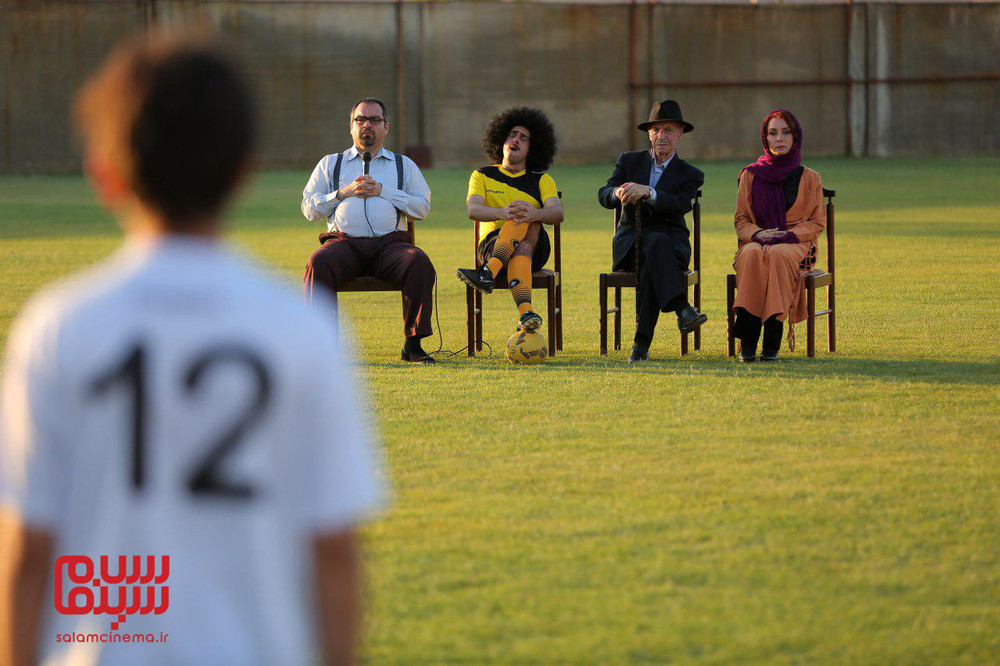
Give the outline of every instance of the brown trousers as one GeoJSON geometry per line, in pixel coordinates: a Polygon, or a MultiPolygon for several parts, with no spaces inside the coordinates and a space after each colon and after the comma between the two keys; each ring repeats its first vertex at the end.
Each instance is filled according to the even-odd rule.
{"type": "Polygon", "coordinates": [[[422,250],[409,243],[409,234],[404,231],[396,231],[377,238],[349,236],[339,231],[320,234],[321,247],[308,258],[303,284],[306,296],[309,301],[316,284],[336,295],[339,286],[359,277],[370,276],[399,285],[402,291],[404,330],[406,337],[424,338],[432,335],[433,289],[436,275],[431,261],[422,250]]]}

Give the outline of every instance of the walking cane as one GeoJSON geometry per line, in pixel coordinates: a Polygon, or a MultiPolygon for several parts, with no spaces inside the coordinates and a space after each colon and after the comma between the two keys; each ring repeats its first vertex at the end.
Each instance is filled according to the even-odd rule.
{"type": "Polygon", "coordinates": [[[634,247],[635,253],[635,270],[637,277],[637,285],[638,283],[638,276],[641,266],[641,235],[642,231],[641,224],[641,216],[638,204],[632,204],[633,219],[635,231],[634,247]]]}
{"type": "Polygon", "coordinates": [[[641,212],[639,204],[637,203],[632,205],[633,218],[635,231],[634,245],[635,261],[635,299],[636,321],[637,326],[639,316],[641,300],[643,296],[640,291],[641,285],[640,273],[642,265],[642,235],[641,212]]]}

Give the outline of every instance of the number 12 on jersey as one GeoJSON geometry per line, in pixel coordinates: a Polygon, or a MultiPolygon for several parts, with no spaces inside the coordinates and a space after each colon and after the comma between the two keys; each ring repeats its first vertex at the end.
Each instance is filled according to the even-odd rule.
{"type": "MultiPolygon", "coordinates": [[[[226,479],[223,471],[225,459],[237,451],[247,435],[265,414],[270,401],[272,384],[268,370],[257,354],[251,350],[235,345],[220,344],[208,348],[193,358],[184,371],[182,386],[177,388],[187,399],[194,399],[203,380],[215,368],[226,364],[245,367],[250,374],[255,387],[254,395],[238,417],[204,446],[206,454],[196,461],[186,480],[186,487],[194,496],[207,498],[251,499],[256,492],[249,483],[226,479]]],[[[150,405],[157,404],[151,400],[147,378],[149,353],[145,345],[140,343],[133,347],[120,362],[99,375],[90,383],[89,392],[95,398],[102,398],[120,384],[127,392],[131,418],[130,437],[131,469],[130,474],[133,491],[142,492],[147,478],[147,436],[150,405]]]]}

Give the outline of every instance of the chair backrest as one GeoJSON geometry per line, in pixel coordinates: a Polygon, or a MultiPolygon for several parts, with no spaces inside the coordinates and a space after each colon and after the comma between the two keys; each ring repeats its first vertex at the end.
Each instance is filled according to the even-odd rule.
{"type": "MultiPolygon", "coordinates": [[[[554,272],[561,274],[561,224],[553,225],[553,242],[554,272]]],[[[483,264],[479,260],[479,255],[480,221],[476,220],[474,227],[474,250],[475,264],[477,268],[481,268],[483,264]]],[[[557,195],[560,200],[562,199],[562,191],[558,191],[557,195]]]]}
{"type": "Polygon", "coordinates": [[[407,229],[409,235],[409,239],[410,244],[416,246],[415,229],[415,225],[412,219],[408,217],[405,217],[407,229]]]}
{"type": "Polygon", "coordinates": [[[833,200],[836,195],[836,191],[832,189],[823,188],[823,196],[827,198],[826,208],[827,220],[826,230],[827,238],[827,260],[828,258],[827,272],[834,273],[835,257],[834,215],[834,205],[833,200]]]}
{"type": "MultiPolygon", "coordinates": [[[[701,259],[700,261],[701,249],[700,235],[701,229],[701,211],[700,198],[704,195],[700,189],[696,191],[693,201],[692,210],[693,226],[692,224],[693,248],[693,270],[700,275],[701,259]]],[[[622,206],[612,209],[614,230],[617,231],[620,221],[622,206]]]]}

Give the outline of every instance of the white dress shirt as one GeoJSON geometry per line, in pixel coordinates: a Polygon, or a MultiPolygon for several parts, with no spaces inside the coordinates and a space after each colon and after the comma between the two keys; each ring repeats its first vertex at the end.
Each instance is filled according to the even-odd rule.
{"type": "MultiPolygon", "coordinates": [[[[379,506],[383,495],[376,452],[365,425],[372,420],[350,370],[350,355],[339,351],[333,302],[310,309],[299,294],[269,279],[265,271],[209,241],[169,236],[159,242],[131,242],[103,265],[36,296],[12,329],[0,396],[0,505],[56,536],[56,556],[146,555],[170,557],[169,578],[155,597],[162,601],[169,590],[169,607],[161,614],[130,614],[118,630],[110,630],[117,614],[61,614],[48,596],[36,663],[126,666],[142,663],[179,664],[316,665],[319,646],[309,539],[355,525],[379,506]],[[162,634],[168,637],[155,645],[132,642],[59,642],[55,635],[162,634]],[[221,494],[234,486],[246,487],[251,497],[221,494]],[[192,480],[209,469],[211,482],[192,486],[192,480]],[[142,400],[146,419],[138,420],[132,400],[142,400]],[[121,373],[123,358],[131,369],[121,373]]],[[[76,586],[58,570],[66,591],[76,586]]],[[[111,588],[111,603],[123,593],[111,588]]]]}
{"type": "Polygon", "coordinates": [[[383,147],[373,158],[370,165],[370,176],[383,186],[379,196],[367,198],[351,197],[339,201],[336,196],[337,191],[363,174],[363,160],[356,146],[351,146],[343,155],[338,185],[332,182],[337,156],[333,154],[323,157],[316,166],[303,192],[301,208],[303,214],[309,221],[328,220],[328,231],[340,231],[348,235],[363,237],[382,236],[407,226],[397,213],[418,220],[424,219],[430,208],[430,190],[418,167],[408,157],[402,156],[403,168],[403,190],[397,189],[395,154],[383,147]]]}
{"type": "Polygon", "coordinates": [[[648,185],[651,189],[651,193],[648,201],[652,203],[656,201],[656,185],[670,162],[676,154],[675,152],[661,164],[657,164],[655,152],[651,149],[652,163],[649,181],[648,185]]]}

